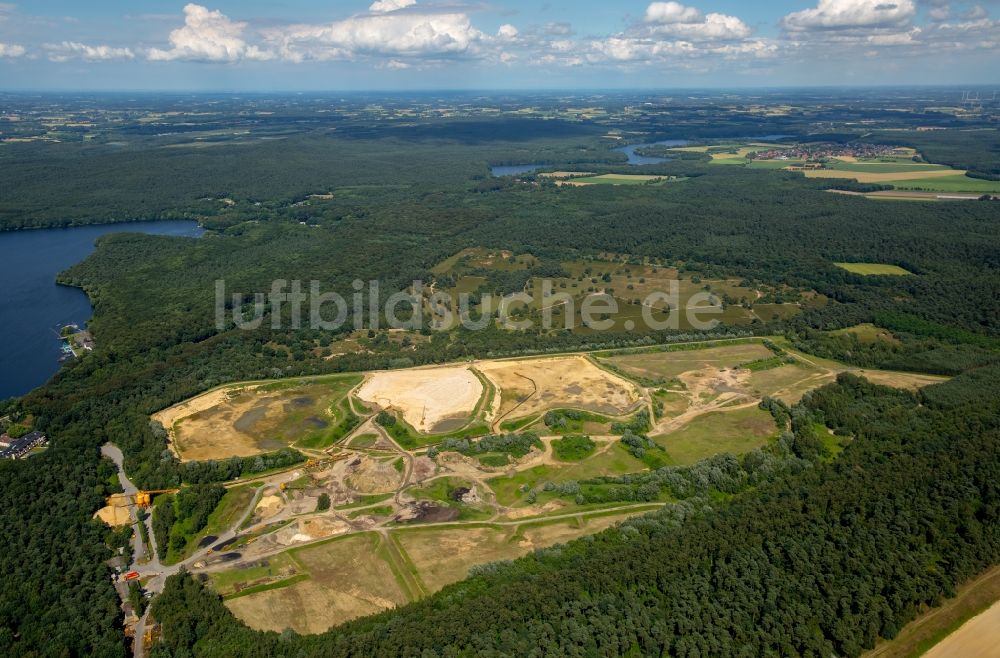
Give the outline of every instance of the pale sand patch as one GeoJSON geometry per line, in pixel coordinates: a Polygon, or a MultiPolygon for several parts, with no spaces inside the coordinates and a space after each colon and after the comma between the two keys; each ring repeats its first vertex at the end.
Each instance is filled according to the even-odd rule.
{"type": "Polygon", "coordinates": [[[916,390],[922,387],[947,381],[948,377],[903,372],[870,370],[856,370],[855,374],[862,376],[875,384],[903,389],[916,390]]]}
{"type": "Polygon", "coordinates": [[[478,369],[498,386],[501,392],[501,415],[508,414],[503,420],[519,418],[553,408],[573,408],[613,415],[622,415],[632,410],[640,398],[637,388],[629,382],[598,367],[582,355],[550,358],[481,362],[477,364],[478,369]]]}
{"type": "Polygon", "coordinates": [[[967,657],[987,658],[1000,656],[1000,601],[982,613],[967,622],[923,655],[924,658],[951,658],[959,656],[967,657]]]}
{"type": "Polygon", "coordinates": [[[110,526],[120,526],[132,523],[131,515],[128,508],[114,505],[110,505],[100,509],[94,514],[94,518],[98,519],[110,526]]]}
{"type": "MultiPolygon", "coordinates": [[[[171,406],[152,415],[152,419],[160,423],[169,431],[177,421],[192,415],[215,407],[226,401],[235,389],[231,387],[225,387],[212,390],[192,398],[184,402],[171,406]]],[[[254,387],[247,387],[248,391],[254,387]]]]}
{"type": "Polygon", "coordinates": [[[399,410],[407,422],[419,431],[427,433],[444,420],[471,415],[483,394],[483,383],[466,367],[442,367],[434,368],[380,372],[372,374],[359,390],[357,396],[364,401],[399,410]]]}
{"type": "Polygon", "coordinates": [[[866,183],[888,182],[900,180],[909,180],[964,175],[966,171],[949,169],[939,170],[926,170],[922,169],[918,171],[904,172],[862,172],[831,170],[803,170],[804,175],[809,178],[836,178],[855,179],[859,182],[866,183]]]}

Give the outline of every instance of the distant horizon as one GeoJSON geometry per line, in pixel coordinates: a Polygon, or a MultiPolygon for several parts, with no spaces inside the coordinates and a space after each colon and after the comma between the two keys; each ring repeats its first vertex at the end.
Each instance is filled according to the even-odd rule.
{"type": "Polygon", "coordinates": [[[910,90],[962,90],[995,91],[1000,102],[1000,80],[994,83],[912,84],[833,84],[754,86],[693,86],[659,87],[564,87],[537,88],[497,87],[432,88],[412,89],[403,88],[307,89],[290,88],[286,89],[220,88],[215,89],[123,88],[112,89],[80,88],[0,88],[0,94],[125,94],[204,95],[216,94],[225,95],[243,94],[262,95],[320,95],[333,94],[356,95],[378,94],[421,95],[446,94],[507,94],[542,95],[552,93],[592,93],[637,94],[695,92],[756,92],[779,91],[910,90]]]}

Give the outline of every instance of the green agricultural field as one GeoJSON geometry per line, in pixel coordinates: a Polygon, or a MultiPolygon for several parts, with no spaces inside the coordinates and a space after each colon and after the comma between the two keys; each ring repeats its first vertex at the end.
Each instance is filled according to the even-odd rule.
{"type": "Polygon", "coordinates": [[[767,443],[778,431],[771,414],[754,406],[742,409],[714,412],[696,418],[680,430],[666,435],[650,437],[666,450],[673,463],[684,465],[693,464],[703,459],[722,453],[741,454],[767,443]]]}
{"type": "Polygon", "coordinates": [[[954,176],[946,176],[923,179],[913,179],[895,182],[889,182],[898,189],[929,191],[934,192],[955,192],[1000,194],[1000,181],[994,181],[972,178],[968,176],[958,174],[954,176]]]}
{"type": "Polygon", "coordinates": [[[838,267],[853,273],[865,276],[878,275],[886,275],[901,276],[912,275],[912,273],[899,266],[890,264],[870,263],[849,263],[839,262],[833,264],[838,267]]]}
{"type": "Polygon", "coordinates": [[[910,173],[918,171],[938,171],[952,169],[946,166],[922,163],[915,163],[911,161],[893,162],[846,162],[834,160],[826,163],[826,169],[854,172],[887,173],[910,173]]]}
{"type": "Polygon", "coordinates": [[[790,166],[802,166],[805,162],[801,160],[753,160],[749,166],[750,168],[757,169],[780,170],[790,166]]]}

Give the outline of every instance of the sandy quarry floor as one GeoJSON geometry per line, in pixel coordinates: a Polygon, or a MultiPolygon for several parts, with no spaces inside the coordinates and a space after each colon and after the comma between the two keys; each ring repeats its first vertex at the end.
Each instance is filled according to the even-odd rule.
{"type": "Polygon", "coordinates": [[[480,371],[496,384],[501,392],[500,415],[506,420],[523,417],[554,408],[576,408],[604,414],[619,415],[629,412],[640,399],[640,393],[631,383],[600,368],[583,356],[562,357],[521,360],[480,362],[477,366],[480,371]]]}
{"type": "Polygon", "coordinates": [[[478,402],[483,394],[483,383],[466,367],[443,367],[373,373],[358,391],[358,397],[365,401],[375,403],[382,407],[399,410],[407,422],[420,432],[431,432],[440,423],[458,418],[466,418],[472,415],[478,402]]]}

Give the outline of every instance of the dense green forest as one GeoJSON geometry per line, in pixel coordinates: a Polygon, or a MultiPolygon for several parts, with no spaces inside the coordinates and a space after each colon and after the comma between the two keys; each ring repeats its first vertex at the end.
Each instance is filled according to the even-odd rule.
{"type": "MultiPolygon", "coordinates": [[[[3,506],[0,605],[0,655],[125,655],[116,598],[105,563],[117,541],[90,518],[113,485],[98,447],[111,440],[123,449],[127,472],[140,487],[208,486],[254,469],[242,460],[183,466],[167,453],[163,428],[150,425],[149,414],[223,382],[564,350],[616,348],[699,337],[681,332],[576,334],[488,330],[436,333],[406,349],[396,342],[373,339],[367,352],[320,359],[315,348],[338,338],[312,329],[216,329],[213,281],[225,278],[229,291],[266,292],[275,278],[321,281],[323,288],[348,292],[353,279],[377,279],[390,291],[433,276],[429,269],[465,247],[483,246],[533,254],[549,272],[563,259],[613,253],[652,258],[699,274],[818,291],[831,301],[788,320],[719,330],[711,336],[784,333],[803,350],[861,365],[964,375],[915,397],[846,378],[786,412],[793,427],[775,470],[762,463],[722,464],[734,478],[756,478],[753,487],[727,485],[734,503],[718,505],[712,487],[693,490],[685,501],[601,535],[505,565],[481,569],[478,576],[413,606],[309,639],[254,633],[236,623],[217,598],[188,577],[176,577],[154,607],[165,628],[160,655],[302,655],[455,653],[615,653],[639,655],[855,655],[998,557],[996,352],[1000,329],[1000,203],[883,203],[825,192],[826,184],[792,173],[709,166],[695,159],[624,169],[621,155],[602,145],[594,125],[558,124],[504,126],[491,138],[486,123],[455,127],[443,122],[380,131],[357,123],[335,135],[298,131],[274,141],[150,149],[139,132],[125,149],[110,142],[7,145],[0,152],[0,225],[7,228],[160,217],[198,217],[210,231],[200,240],[123,234],[102,238],[94,255],[61,275],[61,281],[84,288],[96,307],[91,327],[100,349],[68,364],[47,385],[0,408],[32,416],[53,446],[31,460],[0,463],[0,487],[16,504],[3,506]],[[672,185],[574,188],[489,176],[488,164],[586,162],[589,170],[685,175],[689,179],[672,185]],[[876,320],[899,336],[899,344],[865,344],[827,331],[876,320]],[[813,420],[857,439],[831,461],[809,432],[813,420]],[[841,261],[892,263],[915,273],[908,277],[860,276],[832,266],[841,261]]],[[[290,449],[265,457],[264,468],[295,464],[303,457],[290,449]]],[[[595,483],[623,494],[662,482],[595,483]]]]}

